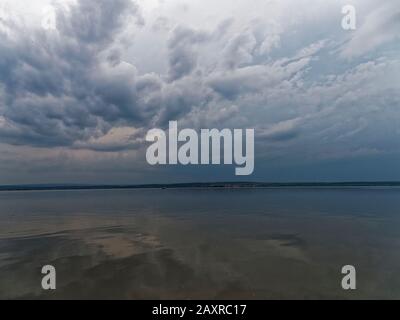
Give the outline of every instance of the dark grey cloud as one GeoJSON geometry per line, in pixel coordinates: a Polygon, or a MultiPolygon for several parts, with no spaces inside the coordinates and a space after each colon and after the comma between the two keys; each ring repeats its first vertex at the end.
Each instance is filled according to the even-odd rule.
{"type": "Polygon", "coordinates": [[[89,0],[79,0],[76,6],[70,6],[67,12],[59,8],[57,19],[57,29],[65,36],[76,40],[81,44],[88,46],[92,45],[99,46],[106,46],[112,41],[115,36],[115,32],[124,25],[125,19],[134,18],[139,25],[143,25],[144,21],[141,15],[137,4],[129,0],[104,1],[104,0],[97,1],[89,0]]]}
{"type": "Polygon", "coordinates": [[[0,80],[5,92],[4,103],[1,109],[1,115],[7,123],[0,127],[0,133],[3,142],[19,145],[46,146],[90,145],[81,142],[106,134],[114,126],[134,126],[138,128],[147,128],[151,126],[164,127],[170,119],[176,120],[190,112],[193,107],[200,106],[208,102],[206,88],[202,89],[202,81],[195,78],[180,82],[180,78],[191,73],[196,67],[196,46],[207,40],[208,33],[178,26],[172,33],[168,41],[170,66],[168,82],[156,74],[139,75],[135,66],[122,60],[123,45],[116,40],[128,21],[134,20],[139,27],[144,23],[137,5],[129,0],[108,1],[81,0],[67,9],[57,6],[57,31],[49,32],[40,29],[26,30],[21,27],[16,29],[13,38],[4,33],[0,33],[1,41],[0,65],[1,73],[0,80]]]}
{"type": "Polygon", "coordinates": [[[169,57],[169,79],[172,81],[179,79],[191,73],[195,68],[197,64],[197,56],[198,46],[209,38],[209,35],[205,32],[195,30],[183,27],[178,27],[173,30],[171,37],[168,41],[169,57]]]}
{"type": "Polygon", "coordinates": [[[254,36],[251,32],[247,32],[238,34],[231,38],[225,48],[224,53],[226,57],[225,62],[226,66],[231,69],[234,69],[242,65],[251,64],[254,56],[254,51],[256,47],[257,42],[254,36]]]}
{"type": "Polygon", "coordinates": [[[134,88],[135,84],[134,68],[128,69],[118,65],[119,73],[110,75],[104,69],[108,67],[112,68],[121,63],[118,50],[114,48],[116,37],[127,19],[132,18],[139,24],[144,23],[136,4],[129,0],[105,1],[81,0],[76,5],[72,5],[66,10],[61,7],[57,7],[57,31],[49,32],[40,29],[26,30],[21,26],[13,25],[13,36],[1,32],[0,75],[0,82],[4,89],[4,105],[1,110],[8,124],[0,129],[3,140],[9,143],[42,146],[72,145],[77,140],[87,139],[97,133],[106,133],[111,127],[113,122],[117,122],[121,119],[134,122],[141,122],[145,116],[139,110],[134,88]]]}

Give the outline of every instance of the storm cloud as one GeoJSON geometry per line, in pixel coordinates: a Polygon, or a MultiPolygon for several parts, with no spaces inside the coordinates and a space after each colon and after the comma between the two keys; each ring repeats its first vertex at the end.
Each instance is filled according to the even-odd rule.
{"type": "MultiPolygon", "coordinates": [[[[398,159],[400,147],[400,106],[399,9],[396,1],[354,1],[358,16],[358,28],[351,32],[341,29],[341,9],[344,2],[329,0],[268,2],[256,0],[250,8],[244,0],[234,3],[223,0],[213,7],[213,1],[177,1],[87,0],[46,2],[22,9],[14,3],[25,4],[23,0],[6,2],[0,10],[0,142],[3,153],[0,168],[10,168],[5,163],[14,158],[15,168],[32,156],[31,172],[35,172],[36,151],[48,157],[39,163],[59,163],[59,171],[88,163],[106,176],[115,175],[116,159],[123,158],[126,164],[119,167],[128,170],[129,165],[143,171],[144,137],[147,130],[156,127],[165,128],[172,119],[181,125],[194,128],[255,128],[257,149],[256,159],[273,166],[279,163],[323,166],[325,161],[372,158],[398,159]],[[51,5],[55,23],[54,28],[44,28],[42,7],[51,5]],[[71,162],[59,161],[61,151],[71,162]]],[[[271,171],[260,169],[257,179],[266,180],[271,171]]],[[[145,181],[150,173],[146,172],[141,179],[145,181]]]]}

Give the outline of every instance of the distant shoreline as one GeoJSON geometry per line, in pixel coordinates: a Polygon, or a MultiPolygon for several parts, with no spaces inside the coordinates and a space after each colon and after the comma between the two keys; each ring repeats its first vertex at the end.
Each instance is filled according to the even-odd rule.
{"type": "Polygon", "coordinates": [[[77,190],[108,190],[145,189],[252,189],[275,188],[346,188],[369,187],[400,187],[400,182],[302,182],[280,183],[250,182],[212,182],[210,183],[182,183],[160,184],[117,185],[108,185],[102,184],[97,185],[93,184],[81,185],[77,184],[65,185],[60,184],[48,185],[6,185],[0,186],[0,191],[26,191],[77,190]]]}

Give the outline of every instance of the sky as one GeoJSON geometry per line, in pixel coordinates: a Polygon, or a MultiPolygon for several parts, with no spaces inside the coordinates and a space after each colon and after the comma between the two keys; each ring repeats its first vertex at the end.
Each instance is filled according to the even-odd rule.
{"type": "Polygon", "coordinates": [[[54,0],[1,0],[0,5],[0,184],[89,183],[158,183],[204,181],[234,181],[238,180],[276,182],[293,181],[400,181],[400,6],[397,0],[152,0],[54,0]],[[153,128],[167,128],[169,121],[178,121],[179,128],[231,128],[255,128],[255,170],[252,176],[236,177],[232,166],[150,166],[146,161],[146,133],[153,128]],[[356,30],[342,29],[343,5],[353,5],[356,10],[356,30]]]}

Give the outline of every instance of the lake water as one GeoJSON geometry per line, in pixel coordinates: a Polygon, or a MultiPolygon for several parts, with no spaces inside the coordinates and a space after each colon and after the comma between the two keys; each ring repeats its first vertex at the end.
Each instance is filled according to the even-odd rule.
{"type": "Polygon", "coordinates": [[[283,189],[172,189],[0,192],[0,298],[81,299],[232,299],[314,299],[400,298],[400,188],[308,188],[283,189]],[[357,291],[344,291],[341,287],[341,268],[345,265],[355,265],[357,272],[357,291]],[[41,267],[48,264],[53,265],[57,272],[57,290],[44,292],[41,287],[41,267]]]}

